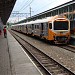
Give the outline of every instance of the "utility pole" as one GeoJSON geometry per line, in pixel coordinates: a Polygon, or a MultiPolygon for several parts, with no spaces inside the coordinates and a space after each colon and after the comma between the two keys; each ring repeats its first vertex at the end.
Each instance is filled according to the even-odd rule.
{"type": "Polygon", "coordinates": [[[31,10],[33,9],[31,7],[29,8],[30,12],[30,18],[32,16],[32,12],[35,12],[31,10]]]}
{"type": "Polygon", "coordinates": [[[30,18],[31,16],[31,6],[30,8],[30,18]]]}
{"type": "Polygon", "coordinates": [[[19,21],[19,10],[18,12],[18,23],[19,21]]]}

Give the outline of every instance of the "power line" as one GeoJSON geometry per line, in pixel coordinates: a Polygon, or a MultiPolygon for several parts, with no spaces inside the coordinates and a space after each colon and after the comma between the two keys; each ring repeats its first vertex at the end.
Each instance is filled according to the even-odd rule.
{"type": "Polygon", "coordinates": [[[54,5],[56,1],[57,3],[58,0],[55,1],[55,0],[47,4],[35,11],[36,12],[46,7],[51,3],[52,5],[54,2],[54,5]]]}
{"type": "MultiPolygon", "coordinates": [[[[18,10],[20,11],[32,0],[26,0],[28,1],[24,2],[25,3],[21,5],[23,6],[18,10]]],[[[24,0],[24,1],[25,1],[25,0],[24,0]]]]}
{"type": "Polygon", "coordinates": [[[31,13],[19,13],[19,11],[14,11],[12,12],[10,17],[23,17],[27,15],[28,14],[29,15],[31,13]]]}
{"type": "Polygon", "coordinates": [[[25,4],[25,0],[24,0],[20,2],[18,1],[20,0],[16,0],[16,4],[15,2],[16,6],[18,4],[18,8],[22,8],[20,7],[25,4]],[[18,2],[19,2],[20,3],[18,3],[18,2]]]}
{"type": "Polygon", "coordinates": [[[12,12],[10,17],[16,17],[16,21],[17,19],[18,23],[22,16],[23,17],[27,18],[27,15],[31,14],[29,13],[19,13],[19,11],[16,11],[12,12]]]}
{"type": "MultiPolygon", "coordinates": [[[[25,9],[26,8],[35,0],[29,0],[25,2],[24,5],[20,9],[18,12],[25,9]]],[[[27,18],[27,14],[29,15],[30,14],[30,17],[31,17],[31,13],[32,11],[31,11],[31,6],[29,10],[30,10],[30,12],[29,13],[25,13],[27,18]]],[[[12,13],[12,15],[20,15],[18,13],[12,13]]],[[[21,15],[21,14],[20,14],[21,15]]]]}
{"type": "Polygon", "coordinates": [[[28,5],[21,9],[22,10],[26,9],[34,0],[32,0],[28,5]]]}

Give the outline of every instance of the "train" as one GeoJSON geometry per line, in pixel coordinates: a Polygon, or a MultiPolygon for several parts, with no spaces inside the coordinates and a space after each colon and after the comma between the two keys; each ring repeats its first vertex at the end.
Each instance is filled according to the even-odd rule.
{"type": "Polygon", "coordinates": [[[61,15],[57,15],[49,17],[48,17],[41,19],[37,19],[37,20],[24,23],[12,25],[11,29],[13,30],[17,30],[16,31],[31,35],[32,36],[36,36],[51,42],[54,43],[62,43],[66,44],[69,43],[70,37],[70,20],[65,17],[67,16],[61,15]]]}

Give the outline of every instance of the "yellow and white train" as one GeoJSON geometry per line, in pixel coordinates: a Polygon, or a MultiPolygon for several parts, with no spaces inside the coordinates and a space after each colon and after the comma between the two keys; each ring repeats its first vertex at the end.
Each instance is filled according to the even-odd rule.
{"type": "Polygon", "coordinates": [[[12,29],[23,33],[30,34],[33,36],[37,36],[44,39],[54,42],[61,43],[68,43],[70,39],[70,22],[65,16],[61,15],[55,15],[57,16],[48,17],[43,19],[39,19],[34,21],[29,21],[31,22],[24,23],[13,25],[12,24],[12,29]]]}

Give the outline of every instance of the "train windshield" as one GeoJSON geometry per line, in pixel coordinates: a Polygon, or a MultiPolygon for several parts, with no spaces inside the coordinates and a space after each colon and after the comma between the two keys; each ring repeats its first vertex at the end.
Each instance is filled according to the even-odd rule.
{"type": "Polygon", "coordinates": [[[58,21],[55,21],[54,24],[54,30],[68,30],[68,21],[60,21],[62,22],[58,21]]]}

